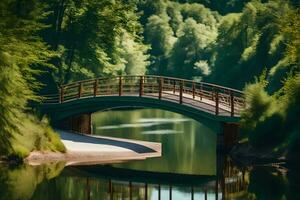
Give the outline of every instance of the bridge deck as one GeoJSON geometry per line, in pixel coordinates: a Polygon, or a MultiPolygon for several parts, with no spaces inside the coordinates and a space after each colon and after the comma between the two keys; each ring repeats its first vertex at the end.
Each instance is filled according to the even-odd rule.
{"type": "MultiPolygon", "coordinates": [[[[195,109],[204,111],[214,115],[215,113],[215,102],[209,99],[204,98],[200,99],[200,97],[195,97],[195,99],[192,98],[192,95],[187,94],[183,94],[182,104],[191,107],[195,108],[195,109]]],[[[163,96],[162,94],[161,100],[177,103],[178,103],[179,95],[178,91],[174,95],[172,91],[163,91],[163,96]]],[[[230,107],[227,107],[223,105],[220,105],[219,110],[219,115],[222,116],[231,116],[231,111],[230,107]]],[[[158,93],[145,93],[142,97],[157,99],[158,97],[158,93]]],[[[127,93],[122,95],[122,96],[127,97],[125,96],[135,97],[139,97],[139,93],[127,93]]],[[[111,94],[113,95],[98,95],[103,97],[116,96],[120,96],[116,94],[111,94]]],[[[72,100],[67,100],[63,102],[68,102],[76,100],[77,99],[70,99],[72,100]]],[[[92,98],[89,96],[85,96],[87,97],[83,97],[80,99],[88,98],[92,98]]],[[[235,116],[239,116],[238,112],[235,116]]]]}
{"type": "Polygon", "coordinates": [[[244,96],[242,92],[237,90],[207,83],[201,82],[200,83],[192,81],[167,77],[153,76],[122,76],[118,77],[93,79],[64,85],[60,88],[60,93],[46,96],[44,103],[62,103],[79,99],[106,96],[134,96],[139,97],[154,98],[162,100],[181,104],[206,112],[210,114],[228,117],[239,117],[241,112],[245,106],[244,96]]]}
{"type": "MultiPolygon", "coordinates": [[[[185,105],[207,112],[211,114],[215,114],[216,109],[215,106],[216,103],[212,100],[204,97],[202,99],[198,96],[193,97],[192,95],[183,93],[182,104],[185,105]]],[[[179,102],[178,101],[180,95],[179,92],[172,93],[174,92],[170,91],[163,91],[163,94],[161,98],[163,100],[175,102],[179,102]]],[[[219,115],[224,116],[231,116],[231,108],[227,106],[223,105],[219,105],[219,115]]],[[[150,93],[151,94],[145,94],[146,98],[147,97],[157,98],[157,94],[156,96],[150,93]]],[[[238,112],[235,116],[239,116],[238,112]]]]}

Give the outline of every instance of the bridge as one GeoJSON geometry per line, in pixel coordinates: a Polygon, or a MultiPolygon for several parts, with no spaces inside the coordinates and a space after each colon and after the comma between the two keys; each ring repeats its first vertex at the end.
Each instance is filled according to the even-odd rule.
{"type": "Polygon", "coordinates": [[[58,93],[45,95],[40,110],[45,114],[50,116],[52,123],[57,125],[63,121],[64,125],[81,132],[90,133],[90,113],[107,109],[129,107],[147,107],[164,109],[182,114],[197,120],[203,119],[207,119],[228,124],[236,123],[239,121],[241,113],[245,107],[245,101],[243,92],[233,89],[213,84],[169,77],[148,75],[142,76],[124,76],[97,78],[80,81],[60,86],[58,93]]]}

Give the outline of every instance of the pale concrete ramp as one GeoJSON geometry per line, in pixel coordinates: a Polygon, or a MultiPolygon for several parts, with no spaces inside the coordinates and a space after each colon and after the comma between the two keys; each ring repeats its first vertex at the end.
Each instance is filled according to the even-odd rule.
{"type": "Polygon", "coordinates": [[[161,144],[159,143],[149,142],[134,140],[100,136],[86,135],[59,130],[56,130],[59,134],[63,143],[67,149],[66,153],[40,152],[33,152],[24,160],[33,165],[41,164],[47,162],[52,162],[65,161],[67,165],[75,165],[98,164],[112,163],[123,162],[129,160],[139,160],[148,158],[153,157],[157,157],[161,156],[161,144]]]}
{"type": "Polygon", "coordinates": [[[133,151],[137,153],[152,153],[156,152],[157,148],[155,143],[136,141],[138,140],[128,140],[117,138],[113,138],[89,135],[77,134],[67,132],[63,131],[59,131],[61,139],[64,144],[69,151],[80,151],[87,152],[91,151],[95,152],[116,151],[133,151]]]}

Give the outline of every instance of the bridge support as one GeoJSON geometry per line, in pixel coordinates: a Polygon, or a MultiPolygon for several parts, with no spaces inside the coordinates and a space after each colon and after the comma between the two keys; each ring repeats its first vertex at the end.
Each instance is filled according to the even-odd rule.
{"type": "Polygon", "coordinates": [[[66,119],[62,121],[62,123],[58,127],[64,130],[67,130],[84,134],[92,134],[91,125],[91,114],[81,114],[83,115],[74,116],[66,119]]]}
{"type": "Polygon", "coordinates": [[[238,142],[239,128],[239,124],[237,123],[227,123],[223,122],[222,125],[221,134],[219,134],[218,139],[218,148],[225,151],[229,150],[238,142]]]}

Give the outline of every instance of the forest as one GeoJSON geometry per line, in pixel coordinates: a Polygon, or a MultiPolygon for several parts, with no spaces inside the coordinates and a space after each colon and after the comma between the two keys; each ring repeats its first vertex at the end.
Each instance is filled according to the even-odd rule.
{"type": "Polygon", "coordinates": [[[288,158],[296,158],[300,150],[300,127],[299,123],[300,105],[300,5],[297,0],[223,0],[217,1],[201,0],[38,0],[0,0],[0,155],[7,155],[15,157],[25,157],[30,151],[39,150],[64,151],[64,147],[50,126],[47,118],[38,115],[34,105],[42,100],[40,95],[57,92],[59,85],[87,78],[122,75],[141,75],[146,74],[165,75],[219,84],[245,91],[247,107],[242,116],[242,132],[247,141],[254,147],[263,151],[284,153],[288,158]]]}

